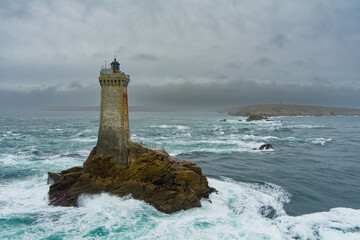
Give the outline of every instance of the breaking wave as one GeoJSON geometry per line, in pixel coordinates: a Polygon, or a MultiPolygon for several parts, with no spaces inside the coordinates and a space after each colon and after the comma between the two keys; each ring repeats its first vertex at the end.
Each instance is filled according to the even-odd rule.
{"type": "Polygon", "coordinates": [[[0,196],[1,205],[0,210],[1,220],[3,225],[0,238],[25,239],[32,239],[62,237],[69,239],[83,238],[88,239],[98,238],[113,239],[205,239],[321,239],[360,239],[360,211],[347,208],[336,208],[326,212],[320,212],[294,217],[286,215],[283,205],[291,200],[291,195],[284,189],[279,186],[268,183],[261,184],[237,182],[227,178],[221,180],[209,179],[209,184],[220,191],[210,196],[211,202],[202,199],[202,208],[197,208],[168,215],[159,212],[146,203],[127,197],[121,198],[107,194],[94,195],[90,196],[84,195],[79,198],[79,208],[71,208],[55,207],[47,205],[47,193],[46,176],[42,176],[0,185],[0,190],[7,193],[0,196]]]}

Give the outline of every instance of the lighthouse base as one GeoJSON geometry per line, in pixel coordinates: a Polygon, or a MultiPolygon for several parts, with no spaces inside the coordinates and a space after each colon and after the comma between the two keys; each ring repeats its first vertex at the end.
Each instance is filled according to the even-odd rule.
{"type": "Polygon", "coordinates": [[[125,135],[127,134],[121,131],[99,131],[98,142],[97,141],[96,151],[96,155],[103,156],[110,156],[111,158],[110,162],[123,165],[127,165],[128,163],[127,141],[125,135]]]}

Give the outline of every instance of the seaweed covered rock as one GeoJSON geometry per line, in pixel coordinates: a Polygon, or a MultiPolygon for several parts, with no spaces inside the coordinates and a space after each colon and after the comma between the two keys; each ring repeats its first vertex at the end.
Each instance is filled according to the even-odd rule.
{"type": "Polygon", "coordinates": [[[94,148],[87,159],[84,163],[82,168],[78,167],[72,168],[61,172],[54,184],[50,186],[49,195],[50,204],[58,206],[77,206],[78,202],[78,197],[82,194],[97,194],[105,192],[122,197],[131,194],[133,198],[144,201],[150,204],[160,211],[165,213],[169,213],[201,206],[200,200],[209,196],[215,189],[208,186],[207,178],[202,175],[202,170],[192,162],[178,160],[168,155],[165,150],[146,148],[137,143],[128,142],[128,150],[129,162],[128,166],[124,166],[117,164],[111,162],[111,156],[96,155],[96,149],[94,148]]]}

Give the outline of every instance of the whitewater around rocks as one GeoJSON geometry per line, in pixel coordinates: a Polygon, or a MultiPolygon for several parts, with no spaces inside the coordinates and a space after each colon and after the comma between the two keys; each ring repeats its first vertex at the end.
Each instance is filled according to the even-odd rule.
{"type": "Polygon", "coordinates": [[[130,113],[132,140],[164,148],[173,156],[180,159],[194,161],[208,177],[209,185],[218,189],[219,193],[210,195],[211,202],[202,201],[202,207],[178,212],[170,215],[159,212],[151,206],[128,196],[121,198],[108,194],[82,195],[79,200],[80,208],[48,206],[48,196],[47,173],[82,165],[97,138],[98,114],[94,112],[77,113],[71,112],[41,112],[37,113],[7,115],[0,118],[0,239],[160,239],[340,239],[360,239],[359,179],[358,147],[360,124],[357,117],[280,117],[271,122],[262,121],[246,123],[244,118],[215,113],[130,113]],[[275,149],[262,151],[252,149],[270,142],[275,149]],[[227,122],[219,122],[226,117],[227,122]]]}

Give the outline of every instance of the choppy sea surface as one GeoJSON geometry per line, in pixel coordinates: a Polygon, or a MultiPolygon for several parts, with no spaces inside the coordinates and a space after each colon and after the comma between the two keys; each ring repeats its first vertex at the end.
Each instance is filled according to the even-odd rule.
{"type": "Polygon", "coordinates": [[[146,203],[128,197],[120,198],[106,194],[80,197],[80,208],[48,206],[47,171],[60,171],[82,164],[97,140],[99,112],[48,112],[35,111],[19,113],[0,113],[0,239],[232,239],[360,239],[360,117],[277,117],[270,121],[246,122],[244,117],[229,116],[223,113],[158,113],[130,112],[131,137],[133,141],[141,141],[146,145],[165,149],[175,158],[193,161],[201,167],[211,186],[216,188],[219,192],[210,196],[211,202],[202,201],[202,207],[168,215],[157,211],[146,203]],[[265,143],[271,143],[275,150],[252,150],[265,143]],[[219,122],[226,117],[227,122],[219,122]]]}

